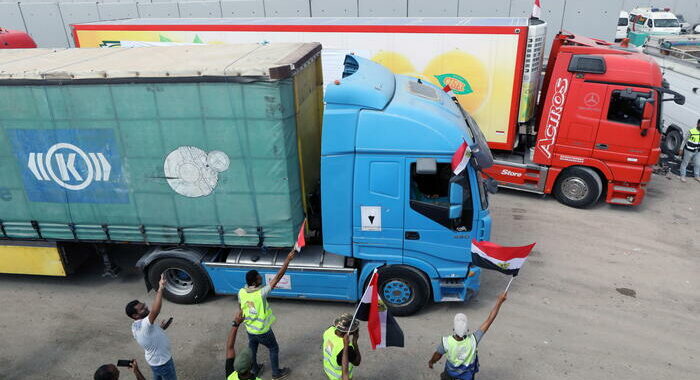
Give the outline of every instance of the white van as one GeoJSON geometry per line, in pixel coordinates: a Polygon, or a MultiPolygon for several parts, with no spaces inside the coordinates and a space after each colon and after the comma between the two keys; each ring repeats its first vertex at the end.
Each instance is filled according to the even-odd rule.
{"type": "Polygon", "coordinates": [[[616,33],[615,38],[615,43],[627,37],[629,21],[629,13],[621,10],[619,16],[616,33]]]}
{"type": "Polygon", "coordinates": [[[679,105],[672,102],[662,102],[662,131],[665,137],[661,150],[670,155],[679,150],[684,139],[689,134],[689,130],[696,127],[697,122],[700,118],[700,66],[696,63],[700,53],[700,35],[686,35],[682,36],[651,36],[644,48],[644,52],[654,58],[662,69],[664,78],[673,90],[685,96],[685,104],[679,105]]]}
{"type": "Polygon", "coordinates": [[[670,8],[653,8],[645,7],[643,8],[636,8],[629,12],[629,30],[646,33],[653,35],[679,35],[681,32],[681,26],[676,16],[670,12],[670,8]]]}

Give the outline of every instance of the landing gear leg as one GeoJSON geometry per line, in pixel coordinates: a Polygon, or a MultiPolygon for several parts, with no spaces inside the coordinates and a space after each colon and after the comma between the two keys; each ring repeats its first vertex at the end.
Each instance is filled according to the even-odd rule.
{"type": "Polygon", "coordinates": [[[106,250],[103,245],[96,245],[95,248],[97,252],[101,257],[103,265],[103,270],[102,277],[117,278],[120,271],[120,268],[113,263],[106,250]]]}

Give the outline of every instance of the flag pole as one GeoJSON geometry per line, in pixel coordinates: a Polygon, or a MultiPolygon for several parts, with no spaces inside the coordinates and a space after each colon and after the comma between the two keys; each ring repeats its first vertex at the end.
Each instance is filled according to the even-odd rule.
{"type": "Polygon", "coordinates": [[[516,276],[512,276],[510,280],[507,285],[506,289],[505,289],[504,293],[508,292],[509,288],[515,277],[516,276]]]}
{"type": "MultiPolygon", "coordinates": [[[[362,299],[364,299],[364,296],[369,289],[369,285],[363,293],[363,295],[358,304],[354,313],[348,330],[345,335],[349,335],[351,329],[354,322],[356,318],[356,315],[362,303],[362,299]]],[[[371,284],[371,279],[377,272],[377,268],[375,268],[370,278],[370,282],[371,284]]]]}

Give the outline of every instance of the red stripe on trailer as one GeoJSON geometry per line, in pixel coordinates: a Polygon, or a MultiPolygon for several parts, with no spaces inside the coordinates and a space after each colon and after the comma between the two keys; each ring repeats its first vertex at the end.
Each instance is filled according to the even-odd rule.
{"type": "Polygon", "coordinates": [[[74,44],[76,48],[80,48],[80,44],[77,31],[77,26],[75,25],[71,25],[71,30],[74,42],[74,44]]]}
{"type": "Polygon", "coordinates": [[[243,31],[266,32],[346,32],[369,33],[419,33],[464,34],[518,34],[528,28],[520,26],[436,26],[400,25],[124,25],[112,24],[108,25],[98,24],[74,25],[75,30],[120,31],[243,31]]]}

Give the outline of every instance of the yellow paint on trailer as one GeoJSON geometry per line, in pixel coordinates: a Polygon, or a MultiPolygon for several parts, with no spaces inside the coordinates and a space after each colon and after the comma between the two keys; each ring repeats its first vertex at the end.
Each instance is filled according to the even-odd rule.
{"type": "Polygon", "coordinates": [[[323,83],[321,59],[317,59],[302,69],[293,77],[295,106],[295,111],[298,154],[300,169],[303,208],[305,213],[309,214],[308,196],[316,191],[320,178],[321,139],[323,114],[323,83]]]}
{"type": "Polygon", "coordinates": [[[67,275],[64,263],[58,247],[54,244],[52,245],[18,244],[8,245],[4,244],[0,246],[0,273],[57,276],[65,276],[67,275]]]}

